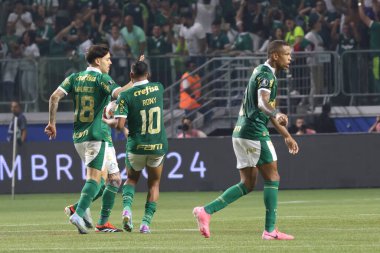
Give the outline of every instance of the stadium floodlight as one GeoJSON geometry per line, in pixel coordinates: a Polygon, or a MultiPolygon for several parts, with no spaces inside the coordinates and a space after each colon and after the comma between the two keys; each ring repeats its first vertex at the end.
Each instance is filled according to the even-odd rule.
{"type": "Polygon", "coordinates": [[[12,164],[12,174],[11,172],[12,178],[12,186],[11,184],[12,190],[11,188],[12,196],[13,201],[15,198],[15,183],[16,171],[15,160],[17,148],[17,134],[18,126],[17,128],[18,120],[18,116],[14,117],[13,132],[13,145],[12,164]]]}

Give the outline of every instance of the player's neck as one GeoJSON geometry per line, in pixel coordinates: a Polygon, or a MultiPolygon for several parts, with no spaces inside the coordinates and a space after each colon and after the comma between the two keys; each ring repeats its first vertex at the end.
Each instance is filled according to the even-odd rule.
{"type": "Polygon", "coordinates": [[[267,59],[269,60],[267,61],[270,66],[274,69],[275,74],[277,74],[278,71],[276,63],[271,59],[267,59]]]}

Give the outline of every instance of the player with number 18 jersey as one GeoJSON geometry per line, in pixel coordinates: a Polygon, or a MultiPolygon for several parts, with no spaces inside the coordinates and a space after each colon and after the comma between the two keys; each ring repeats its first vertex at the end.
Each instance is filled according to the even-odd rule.
{"type": "Polygon", "coordinates": [[[65,94],[72,93],[75,111],[74,114],[74,128],[73,139],[74,143],[78,143],[86,141],[104,141],[112,143],[110,132],[110,128],[102,121],[102,115],[103,109],[108,103],[110,99],[110,95],[117,89],[121,87],[116,84],[108,74],[103,74],[97,68],[88,67],[86,70],[81,72],[72,74],[63,81],[59,87],[65,94]]]}

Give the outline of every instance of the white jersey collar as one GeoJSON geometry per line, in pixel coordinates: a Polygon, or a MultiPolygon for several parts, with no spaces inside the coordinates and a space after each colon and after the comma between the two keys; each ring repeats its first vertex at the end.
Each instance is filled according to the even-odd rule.
{"type": "Polygon", "coordinates": [[[149,83],[149,81],[147,80],[144,80],[140,81],[133,83],[133,86],[143,85],[149,83]]]}
{"type": "Polygon", "coordinates": [[[275,76],[275,69],[274,68],[270,66],[269,61],[268,59],[264,64],[266,66],[271,70],[274,76],[275,76]]]}
{"type": "Polygon", "coordinates": [[[92,71],[97,72],[101,74],[103,73],[97,68],[89,66],[89,67],[86,68],[86,71],[92,71]]]}

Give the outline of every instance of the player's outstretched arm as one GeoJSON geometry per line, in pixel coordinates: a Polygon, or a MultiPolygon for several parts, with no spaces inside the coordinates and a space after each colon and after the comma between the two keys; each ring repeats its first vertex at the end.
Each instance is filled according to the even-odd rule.
{"type": "Polygon", "coordinates": [[[297,142],[292,138],[286,127],[283,126],[279,124],[279,123],[275,118],[271,118],[270,120],[276,129],[284,138],[284,140],[289,150],[289,154],[290,153],[294,155],[298,153],[299,149],[297,142]]]}
{"type": "Polygon", "coordinates": [[[65,94],[62,90],[58,89],[56,89],[50,97],[49,102],[49,120],[48,124],[45,128],[45,132],[48,136],[50,140],[55,139],[56,137],[56,117],[58,106],[60,99],[64,97],[66,95],[65,94]]]}

